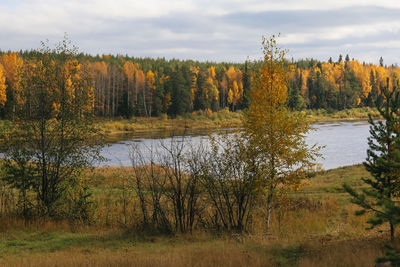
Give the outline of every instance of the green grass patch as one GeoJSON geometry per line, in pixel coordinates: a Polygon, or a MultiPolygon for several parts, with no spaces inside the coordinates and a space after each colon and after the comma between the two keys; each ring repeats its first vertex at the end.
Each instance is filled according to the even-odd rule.
{"type": "Polygon", "coordinates": [[[306,249],[301,246],[289,246],[285,247],[274,247],[270,248],[270,253],[272,254],[272,258],[276,266],[288,267],[291,266],[296,266],[299,260],[306,254],[306,249]]]}

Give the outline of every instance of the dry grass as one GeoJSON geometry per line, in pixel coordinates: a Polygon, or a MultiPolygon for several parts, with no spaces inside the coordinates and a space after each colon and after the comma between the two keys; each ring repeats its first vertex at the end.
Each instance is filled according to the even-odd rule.
{"type": "Polygon", "coordinates": [[[95,242],[89,246],[78,246],[39,252],[37,251],[15,255],[3,255],[0,259],[0,266],[372,266],[375,258],[382,255],[382,238],[351,240],[309,241],[293,244],[263,236],[248,236],[243,238],[241,243],[237,242],[235,238],[222,238],[214,239],[210,238],[194,240],[188,240],[184,237],[167,239],[157,238],[151,241],[144,241],[129,244],[123,241],[113,247],[105,242],[105,247],[95,242]]]}
{"type": "Polygon", "coordinates": [[[303,267],[325,266],[328,267],[341,266],[356,267],[373,266],[376,258],[382,256],[383,252],[382,253],[383,245],[382,247],[383,240],[378,238],[379,239],[367,239],[351,240],[331,242],[328,246],[324,245],[311,252],[300,260],[298,266],[303,267]]]}
{"type": "Polygon", "coordinates": [[[373,230],[365,230],[367,215],[360,217],[353,215],[357,207],[349,203],[349,198],[340,187],[344,181],[356,186],[361,186],[360,178],[369,175],[361,166],[352,166],[323,172],[315,176],[301,191],[293,193],[280,201],[281,205],[276,208],[272,216],[271,230],[269,235],[264,235],[264,206],[258,206],[252,220],[253,226],[250,233],[239,236],[228,234],[207,232],[198,227],[193,234],[171,236],[146,234],[126,226],[134,223],[138,213],[133,190],[128,193],[126,199],[128,213],[124,215],[121,194],[126,184],[126,178],[134,174],[130,168],[100,168],[88,173],[88,177],[97,206],[95,213],[96,221],[92,226],[74,225],[66,222],[34,221],[27,223],[22,220],[10,218],[0,218],[0,265],[5,266],[372,266],[376,257],[382,255],[382,244],[387,238],[386,226],[373,230]]]}
{"type": "Polygon", "coordinates": [[[111,242],[93,242],[94,238],[77,238],[74,243],[69,239],[68,245],[62,247],[57,243],[50,249],[46,247],[33,248],[28,252],[4,253],[0,258],[0,266],[298,266],[372,266],[375,258],[382,255],[382,239],[346,240],[342,241],[332,240],[306,240],[300,243],[292,244],[279,240],[272,240],[266,237],[253,238],[249,237],[242,237],[242,243],[238,243],[234,238],[228,239],[220,238],[214,241],[210,236],[207,241],[198,240],[182,241],[182,237],[176,237],[165,240],[155,238],[151,241],[140,241],[136,243],[129,243],[123,240],[115,240],[111,242]]]}
{"type": "Polygon", "coordinates": [[[188,243],[175,245],[171,244],[168,248],[146,245],[139,247],[120,249],[116,251],[105,249],[98,249],[94,250],[88,249],[73,249],[52,253],[46,255],[40,254],[20,258],[14,257],[8,259],[7,266],[222,266],[267,266],[271,263],[267,256],[261,258],[258,253],[249,251],[244,249],[232,242],[219,242],[199,243],[188,243]]]}

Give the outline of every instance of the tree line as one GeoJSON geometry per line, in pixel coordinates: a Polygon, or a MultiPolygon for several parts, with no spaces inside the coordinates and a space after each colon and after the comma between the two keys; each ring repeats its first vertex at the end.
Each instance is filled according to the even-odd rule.
{"type": "MultiPolygon", "coordinates": [[[[76,75],[88,76],[90,83],[85,92],[71,92],[77,98],[84,98],[86,107],[96,116],[110,118],[140,116],[148,117],[166,114],[175,116],[199,110],[207,110],[216,111],[226,108],[234,111],[246,108],[248,104],[248,95],[251,87],[254,83],[251,78],[252,74],[262,66],[263,61],[247,61],[243,63],[225,63],[201,62],[189,60],[140,58],[108,55],[92,56],[81,53],[64,63],[66,68],[72,65],[78,70],[76,75]]],[[[288,70],[288,97],[286,103],[289,107],[296,110],[311,109],[339,110],[363,106],[374,107],[374,101],[381,93],[381,89],[389,77],[390,88],[399,79],[400,69],[396,66],[384,66],[382,59],[379,65],[362,63],[347,56],[343,60],[341,55],[336,62],[330,59],[326,62],[310,59],[294,61],[285,61],[288,70]]],[[[28,86],[29,76],[33,74],[31,70],[43,57],[43,53],[33,50],[16,52],[0,52],[0,113],[3,118],[13,118],[25,101],[27,96],[23,94],[23,87],[28,86]]],[[[53,57],[60,57],[55,53],[53,57]]]]}

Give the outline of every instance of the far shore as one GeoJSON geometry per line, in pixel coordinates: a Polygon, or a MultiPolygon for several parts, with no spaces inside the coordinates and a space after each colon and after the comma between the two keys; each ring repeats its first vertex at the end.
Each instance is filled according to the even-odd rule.
{"type": "MultiPolygon", "coordinates": [[[[105,137],[107,141],[117,141],[131,137],[147,135],[156,137],[186,134],[195,134],[211,132],[220,129],[225,129],[240,128],[242,125],[242,112],[231,112],[226,109],[216,112],[209,112],[199,111],[174,118],[170,118],[166,115],[148,118],[142,117],[134,117],[130,119],[98,119],[96,123],[105,137]]],[[[342,121],[367,121],[370,113],[374,119],[380,119],[376,109],[368,108],[364,107],[330,112],[326,110],[312,110],[296,111],[302,114],[308,119],[310,123],[342,121]]]]}
{"type": "MultiPolygon", "coordinates": [[[[217,112],[197,111],[173,118],[170,117],[165,114],[157,117],[133,117],[129,119],[121,118],[96,118],[94,122],[105,142],[113,142],[130,139],[137,137],[155,138],[172,136],[177,135],[202,135],[221,130],[242,128],[242,123],[243,111],[232,112],[227,109],[224,109],[217,112]]],[[[378,111],[372,108],[364,107],[343,110],[339,111],[331,111],[322,109],[318,110],[312,110],[294,111],[303,115],[311,123],[315,123],[341,121],[367,121],[370,113],[373,119],[380,119],[378,111]]],[[[0,127],[6,127],[13,123],[8,120],[0,120],[0,127]]]]}

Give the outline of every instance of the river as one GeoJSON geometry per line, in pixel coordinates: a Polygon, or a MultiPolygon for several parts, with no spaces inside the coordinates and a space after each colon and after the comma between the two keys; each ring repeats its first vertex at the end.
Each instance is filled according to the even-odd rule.
{"type": "MultiPolygon", "coordinates": [[[[307,143],[310,145],[316,144],[320,146],[324,146],[321,151],[323,158],[320,158],[316,161],[321,165],[323,169],[329,169],[362,163],[366,157],[366,151],[368,147],[367,140],[369,133],[369,124],[365,121],[333,122],[316,123],[311,126],[316,130],[309,132],[306,138],[307,143]]],[[[130,166],[131,164],[129,153],[131,146],[135,144],[145,152],[149,147],[153,147],[154,151],[161,152],[160,143],[168,144],[171,140],[171,137],[157,137],[145,135],[135,137],[131,139],[121,141],[107,145],[101,151],[101,155],[109,160],[101,163],[102,166],[130,166]]],[[[195,145],[201,142],[207,143],[209,137],[204,133],[197,133],[185,137],[185,142],[190,142],[195,145]]],[[[173,138],[181,139],[182,137],[176,136],[173,138]]]]}

